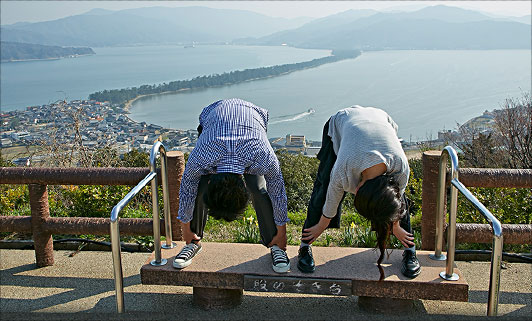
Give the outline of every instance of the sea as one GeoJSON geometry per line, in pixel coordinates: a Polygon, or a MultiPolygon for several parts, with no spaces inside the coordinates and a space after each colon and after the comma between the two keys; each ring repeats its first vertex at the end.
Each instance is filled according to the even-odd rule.
{"type": "MultiPolygon", "coordinates": [[[[402,50],[364,52],[359,57],[275,77],[227,86],[142,97],[131,104],[129,117],[136,121],[142,121],[176,129],[193,129],[197,127],[199,114],[203,107],[217,100],[227,98],[242,98],[269,110],[268,137],[282,137],[288,134],[305,135],[307,139],[320,141],[323,124],[339,109],[355,105],[379,107],[387,111],[399,126],[399,136],[407,141],[416,141],[436,138],[438,131],[452,129],[487,110],[499,109],[506,99],[519,97],[531,90],[531,50],[402,50]]],[[[97,55],[55,60],[1,63],[1,110],[23,109],[27,106],[46,104],[59,99],[85,99],[90,93],[100,90],[154,84],[238,70],[305,61],[329,55],[331,51],[290,48],[286,46],[269,46],[198,45],[193,48],[169,45],[107,48],[93,48],[97,55]]]]}

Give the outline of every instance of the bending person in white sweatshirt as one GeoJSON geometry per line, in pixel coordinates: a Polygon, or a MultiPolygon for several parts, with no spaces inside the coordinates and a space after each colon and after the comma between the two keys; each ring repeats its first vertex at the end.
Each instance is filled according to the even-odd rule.
{"type": "Polygon", "coordinates": [[[408,162],[397,135],[397,125],[385,111],[371,107],[354,106],[341,110],[331,117],[324,127],[321,149],[317,157],[321,160],[308,208],[307,216],[303,229],[298,259],[298,267],[302,272],[311,273],[315,270],[314,261],[310,244],[316,240],[327,227],[338,228],[340,224],[341,204],[347,191],[355,195],[355,207],[359,213],[371,222],[372,229],[376,231],[378,246],[381,252],[378,261],[380,280],[384,279],[384,272],[381,266],[388,237],[393,233],[405,247],[401,271],[405,276],[413,278],[419,275],[421,268],[415,253],[414,239],[411,228],[407,200],[404,194],[408,182],[409,172],[408,162]]]}

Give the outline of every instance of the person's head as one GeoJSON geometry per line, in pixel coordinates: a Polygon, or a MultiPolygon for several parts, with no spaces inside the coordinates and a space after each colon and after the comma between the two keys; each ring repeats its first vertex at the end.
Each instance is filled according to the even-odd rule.
{"type": "Polygon", "coordinates": [[[376,233],[377,237],[377,245],[381,252],[377,263],[380,271],[380,280],[384,279],[384,272],[381,265],[383,259],[387,241],[391,231],[393,222],[400,220],[405,214],[406,205],[402,200],[398,185],[391,176],[385,175],[381,175],[366,181],[358,190],[355,196],[354,204],[357,212],[370,221],[373,229],[376,233]]]}
{"type": "Polygon", "coordinates": [[[207,188],[207,192],[204,195],[203,200],[208,209],[208,214],[217,219],[223,219],[226,221],[232,221],[242,217],[249,200],[249,195],[242,175],[231,173],[218,173],[210,176],[207,188]]]}

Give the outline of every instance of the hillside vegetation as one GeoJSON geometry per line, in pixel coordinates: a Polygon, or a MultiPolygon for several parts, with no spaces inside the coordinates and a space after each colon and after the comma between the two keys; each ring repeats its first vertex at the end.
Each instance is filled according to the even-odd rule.
{"type": "Polygon", "coordinates": [[[46,59],[55,59],[59,58],[83,55],[96,54],[91,48],[85,47],[78,48],[72,47],[49,46],[43,45],[25,43],[7,42],[1,41],[1,61],[14,61],[23,60],[46,59]]]}

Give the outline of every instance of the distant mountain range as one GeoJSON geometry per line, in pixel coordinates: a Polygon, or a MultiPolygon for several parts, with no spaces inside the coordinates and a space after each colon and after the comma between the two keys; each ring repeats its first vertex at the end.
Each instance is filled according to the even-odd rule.
{"type": "Polygon", "coordinates": [[[489,17],[478,12],[454,7],[440,6],[431,6],[412,12],[396,12],[382,13],[370,10],[360,11],[348,11],[311,22],[293,30],[282,31],[271,35],[254,39],[240,39],[235,43],[258,45],[274,45],[285,44],[296,47],[305,48],[326,48],[376,50],[397,49],[527,49],[531,47],[531,25],[509,20],[489,17]]]}
{"type": "Polygon", "coordinates": [[[83,14],[46,22],[26,23],[2,26],[2,41],[8,41],[67,46],[113,46],[142,44],[228,42],[236,38],[264,36],[282,30],[296,28],[311,20],[311,18],[300,18],[294,19],[274,18],[248,11],[236,10],[215,9],[203,7],[182,7],[178,8],[156,7],[151,7],[116,11],[110,11],[102,9],[96,9],[83,14]]]}
{"type": "Polygon", "coordinates": [[[23,43],[9,42],[2,41],[0,44],[1,61],[12,61],[38,59],[53,59],[73,56],[95,54],[95,52],[90,48],[85,47],[81,48],[50,46],[23,43]]]}
{"type": "Polygon", "coordinates": [[[131,9],[116,11],[96,9],[81,15],[72,16],[52,21],[33,23],[19,23],[1,27],[2,41],[62,46],[115,46],[145,44],[231,43],[253,45],[279,45],[283,44],[303,48],[380,50],[393,49],[527,49],[531,47],[531,35],[530,16],[505,18],[493,17],[475,11],[439,5],[408,12],[381,12],[373,10],[351,10],[319,19],[303,18],[292,19],[274,18],[248,11],[217,9],[196,6],[175,8],[157,7],[131,9]]]}

